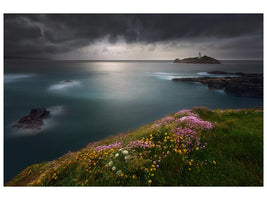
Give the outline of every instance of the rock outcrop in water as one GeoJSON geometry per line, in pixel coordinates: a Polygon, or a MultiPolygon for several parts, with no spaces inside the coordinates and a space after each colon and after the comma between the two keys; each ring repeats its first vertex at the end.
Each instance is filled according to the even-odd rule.
{"type": "Polygon", "coordinates": [[[211,57],[207,56],[205,56],[201,57],[188,58],[180,59],[176,59],[175,58],[174,63],[184,63],[199,64],[220,64],[220,61],[211,57]]]}
{"type": "Polygon", "coordinates": [[[246,96],[263,97],[263,74],[256,74],[234,73],[230,73],[219,71],[213,71],[208,73],[211,73],[209,74],[224,75],[237,75],[234,77],[210,77],[188,78],[175,78],[171,80],[175,81],[194,82],[199,82],[207,85],[209,89],[220,89],[218,90],[224,89],[225,92],[231,94],[241,96],[246,96]]]}
{"type": "Polygon", "coordinates": [[[34,108],[36,109],[32,109],[29,115],[21,118],[18,122],[13,125],[13,127],[14,127],[26,130],[39,131],[44,124],[43,119],[48,117],[50,113],[50,111],[49,111],[44,108],[34,108]]]}
{"type": "Polygon", "coordinates": [[[61,82],[65,83],[72,83],[74,81],[70,80],[65,80],[61,82]]]}

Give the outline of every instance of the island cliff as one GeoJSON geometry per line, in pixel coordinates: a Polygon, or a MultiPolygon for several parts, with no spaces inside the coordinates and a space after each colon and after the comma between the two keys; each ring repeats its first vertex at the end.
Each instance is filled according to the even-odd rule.
{"type": "Polygon", "coordinates": [[[204,55],[206,56],[202,56],[190,58],[178,59],[178,58],[174,60],[174,63],[184,63],[199,64],[220,64],[220,61],[211,57],[204,55]]]}

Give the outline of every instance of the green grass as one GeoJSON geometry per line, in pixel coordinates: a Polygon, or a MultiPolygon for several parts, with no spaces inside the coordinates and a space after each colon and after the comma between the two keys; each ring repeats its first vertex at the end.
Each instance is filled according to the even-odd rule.
{"type": "Polygon", "coordinates": [[[183,140],[173,133],[179,127],[190,127],[187,123],[178,120],[182,117],[188,115],[188,113],[176,113],[169,116],[174,118],[166,123],[157,121],[129,132],[115,136],[111,136],[98,142],[93,143],[85,148],[79,151],[66,154],[56,160],[33,165],[25,169],[10,181],[7,186],[107,186],[263,186],[263,109],[219,110],[212,111],[206,108],[195,108],[190,112],[192,115],[197,114],[198,118],[212,123],[213,129],[204,129],[199,126],[195,126],[190,129],[195,130],[201,144],[197,145],[197,141],[193,138],[192,143],[188,144],[186,151],[183,145],[189,141],[189,136],[182,137],[185,143],[181,142],[183,140]],[[115,146],[97,151],[98,147],[104,145],[114,144],[120,142],[120,146],[115,146]],[[139,140],[140,146],[130,147],[130,142],[139,140]],[[148,147],[139,147],[148,143],[148,147]],[[198,148],[203,146],[204,144],[205,148],[198,148]]]}

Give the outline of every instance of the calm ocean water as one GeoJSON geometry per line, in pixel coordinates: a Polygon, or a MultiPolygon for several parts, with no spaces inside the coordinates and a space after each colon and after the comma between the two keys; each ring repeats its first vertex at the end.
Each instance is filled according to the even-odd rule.
{"type": "Polygon", "coordinates": [[[74,61],[18,60],[5,60],[4,67],[4,179],[5,183],[26,167],[35,163],[52,160],[70,151],[74,151],[84,147],[90,142],[99,140],[105,137],[130,130],[182,109],[191,108],[197,106],[205,106],[212,109],[221,108],[236,108],[263,107],[263,98],[240,97],[226,94],[222,91],[208,89],[205,85],[193,83],[173,82],[171,78],[178,77],[205,76],[207,71],[218,70],[232,72],[263,73],[263,61],[223,61],[221,65],[189,64],[175,64],[170,61],[130,62],[96,62],[74,61]],[[52,116],[46,120],[44,130],[38,133],[18,132],[10,126],[22,117],[28,115],[31,109],[37,107],[48,108],[52,110],[52,116]],[[63,84],[63,80],[74,80],[69,84],[63,84]]]}

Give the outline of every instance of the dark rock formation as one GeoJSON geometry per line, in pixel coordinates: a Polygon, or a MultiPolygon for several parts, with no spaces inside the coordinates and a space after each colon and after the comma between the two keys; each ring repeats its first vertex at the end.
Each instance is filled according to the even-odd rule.
{"type": "Polygon", "coordinates": [[[64,80],[63,83],[67,83],[74,82],[72,80],[64,80]]]}
{"type": "Polygon", "coordinates": [[[233,75],[238,75],[235,77],[210,77],[188,78],[175,78],[171,80],[176,81],[197,82],[199,82],[207,85],[209,89],[224,89],[225,92],[231,94],[241,96],[248,96],[263,97],[263,74],[256,74],[234,73],[230,73],[224,72],[214,71],[208,73],[212,74],[233,75]]]}
{"type": "Polygon", "coordinates": [[[207,73],[210,73],[208,74],[222,75],[234,75],[241,76],[246,75],[244,73],[240,72],[234,73],[230,73],[222,71],[212,71],[207,73]]]}
{"type": "Polygon", "coordinates": [[[41,130],[41,126],[45,125],[44,124],[43,119],[49,116],[50,112],[47,110],[43,108],[35,108],[37,109],[32,109],[29,115],[21,118],[18,122],[13,125],[13,127],[19,128],[22,129],[30,129],[34,131],[38,131],[41,130]]]}
{"type": "Polygon", "coordinates": [[[220,64],[220,61],[215,59],[211,57],[205,56],[202,57],[186,58],[179,60],[181,59],[176,59],[175,58],[174,63],[185,63],[200,64],[220,64]]]}

